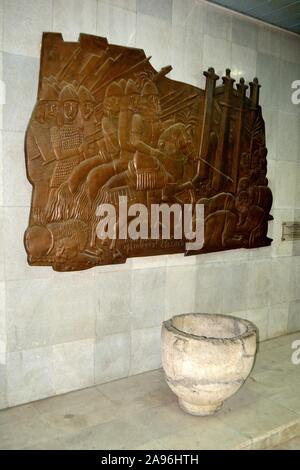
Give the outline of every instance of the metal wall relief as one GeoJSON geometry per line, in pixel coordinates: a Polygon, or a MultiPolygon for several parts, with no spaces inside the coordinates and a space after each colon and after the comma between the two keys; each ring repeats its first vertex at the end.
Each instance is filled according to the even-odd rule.
{"type": "Polygon", "coordinates": [[[26,131],[25,146],[27,177],[32,186],[32,198],[29,222],[24,238],[29,265],[50,265],[57,271],[80,270],[99,265],[125,262],[128,257],[176,253],[195,254],[237,248],[251,248],[269,245],[272,241],[267,236],[268,222],[271,218],[272,194],[268,187],[265,130],[259,99],[260,86],[256,78],[247,86],[242,78],[236,85],[228,70],[220,79],[212,68],[204,72],[206,83],[205,90],[166,78],[172,67],[168,66],[156,72],[143,50],[109,44],[105,38],[81,34],[78,43],[65,42],[59,33],[44,33],[42,43],[38,97],[26,131]],[[112,203],[118,210],[119,196],[127,196],[128,204],[141,203],[148,207],[154,203],[205,204],[204,244],[201,250],[186,252],[185,238],[179,239],[112,239],[102,240],[97,237],[97,207],[102,203],[112,203]]]}

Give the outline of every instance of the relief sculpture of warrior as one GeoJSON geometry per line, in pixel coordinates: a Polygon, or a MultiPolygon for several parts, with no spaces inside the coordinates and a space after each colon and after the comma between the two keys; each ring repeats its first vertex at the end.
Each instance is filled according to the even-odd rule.
{"type": "Polygon", "coordinates": [[[26,134],[25,141],[26,161],[28,178],[33,186],[32,204],[31,213],[31,220],[37,222],[45,219],[45,213],[50,190],[50,183],[56,159],[50,136],[51,128],[56,125],[58,109],[58,100],[59,90],[48,79],[44,79],[42,83],[42,88],[39,101],[36,104],[26,134]]]}
{"type": "Polygon", "coordinates": [[[84,134],[82,125],[79,114],[79,98],[72,84],[66,84],[62,89],[59,95],[60,111],[58,118],[58,123],[50,129],[50,140],[57,160],[50,183],[50,187],[49,204],[51,204],[57,190],[68,178],[72,171],[83,159],[83,151],[82,146],[84,134]]]}

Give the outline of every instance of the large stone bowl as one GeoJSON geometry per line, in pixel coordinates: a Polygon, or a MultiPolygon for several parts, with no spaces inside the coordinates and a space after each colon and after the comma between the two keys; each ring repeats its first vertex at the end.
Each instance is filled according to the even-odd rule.
{"type": "Polygon", "coordinates": [[[256,341],[257,331],[255,325],[246,320],[226,315],[212,314],[183,314],[178,315],[163,323],[161,340],[162,352],[162,362],[168,385],[178,397],[180,407],[190,414],[202,416],[212,414],[220,408],[225,400],[231,396],[243,385],[253,366],[256,350],[256,341]]]}

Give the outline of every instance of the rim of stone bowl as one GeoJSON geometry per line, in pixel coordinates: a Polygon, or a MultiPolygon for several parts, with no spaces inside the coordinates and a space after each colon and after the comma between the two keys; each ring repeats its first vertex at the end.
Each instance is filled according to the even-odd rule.
{"type": "Polygon", "coordinates": [[[235,341],[244,339],[254,334],[257,336],[258,329],[255,324],[248,320],[238,317],[231,315],[224,314],[194,313],[184,313],[182,314],[175,315],[162,323],[162,327],[164,327],[168,330],[174,333],[184,336],[188,338],[192,338],[196,340],[202,340],[206,341],[222,343],[227,342],[231,343],[235,341]],[[241,323],[246,327],[246,331],[238,335],[230,337],[222,337],[220,338],[212,336],[196,335],[192,333],[188,333],[178,328],[173,325],[173,320],[177,318],[183,317],[184,316],[202,316],[213,317],[226,318],[232,319],[241,323]]]}

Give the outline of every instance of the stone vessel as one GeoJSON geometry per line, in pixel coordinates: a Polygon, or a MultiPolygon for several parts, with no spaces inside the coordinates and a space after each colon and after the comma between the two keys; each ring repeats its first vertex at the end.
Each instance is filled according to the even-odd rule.
{"type": "Polygon", "coordinates": [[[229,398],[243,385],[253,366],[256,350],[257,329],[250,321],[228,315],[189,313],[175,316],[163,323],[161,340],[162,352],[162,362],[168,385],[178,397],[180,407],[190,414],[203,416],[212,414],[220,409],[225,399],[229,398]]]}

